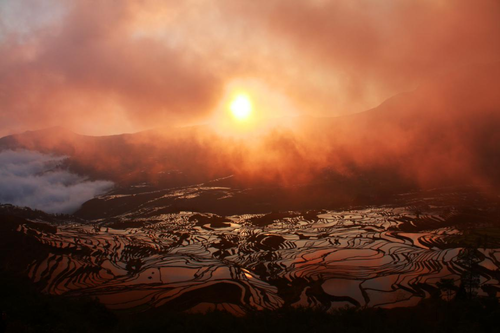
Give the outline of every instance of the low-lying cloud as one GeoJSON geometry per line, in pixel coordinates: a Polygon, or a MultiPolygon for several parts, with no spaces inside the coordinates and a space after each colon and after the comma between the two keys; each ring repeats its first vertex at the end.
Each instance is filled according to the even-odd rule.
{"type": "Polygon", "coordinates": [[[18,206],[25,206],[41,210],[50,213],[70,213],[75,211],[86,201],[107,191],[113,186],[112,182],[103,180],[91,181],[86,178],[70,172],[62,167],[66,157],[49,155],[31,151],[17,151],[7,150],[0,153],[0,203],[8,203],[18,206]]]}

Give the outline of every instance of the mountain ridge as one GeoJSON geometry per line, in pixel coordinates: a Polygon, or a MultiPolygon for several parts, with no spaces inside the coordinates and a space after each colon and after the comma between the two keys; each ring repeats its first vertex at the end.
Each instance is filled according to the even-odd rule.
{"type": "Polygon", "coordinates": [[[500,84],[500,63],[469,67],[441,77],[414,90],[393,96],[375,108],[359,113],[335,117],[300,117],[297,125],[289,127],[279,126],[255,139],[245,141],[237,138],[222,136],[208,126],[192,126],[180,128],[154,129],[133,133],[99,137],[80,135],[60,127],[8,136],[0,139],[0,149],[27,149],[69,156],[72,168],[77,172],[95,178],[108,178],[122,185],[144,182],[166,186],[182,186],[199,183],[231,174],[247,183],[253,183],[261,181],[288,184],[306,182],[331,173],[347,177],[357,177],[382,170],[400,178],[407,178],[422,186],[434,186],[442,181],[499,184],[500,178],[496,171],[500,164],[500,135],[496,129],[500,124],[500,84]]]}

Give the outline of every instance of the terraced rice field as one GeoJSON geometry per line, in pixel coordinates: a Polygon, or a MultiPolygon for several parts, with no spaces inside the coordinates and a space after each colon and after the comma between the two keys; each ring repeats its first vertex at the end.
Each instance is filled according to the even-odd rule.
{"type": "MultiPolygon", "coordinates": [[[[207,214],[185,212],[144,217],[121,217],[123,226],[135,223],[138,227],[115,229],[101,220],[91,224],[75,224],[58,226],[55,233],[43,232],[22,224],[17,231],[31,234],[51,249],[51,253],[46,259],[32,262],[29,268],[29,275],[34,281],[43,283],[46,292],[61,295],[89,295],[98,297],[100,301],[110,308],[140,310],[158,307],[175,310],[199,311],[222,309],[238,314],[260,309],[276,309],[286,306],[316,307],[326,310],[347,305],[351,306],[392,307],[414,305],[424,298],[439,294],[437,284],[442,278],[453,279],[455,286],[459,286],[461,274],[467,269],[458,257],[464,248],[448,246],[446,240],[459,234],[456,228],[443,223],[454,214],[437,206],[417,216],[410,208],[393,206],[341,211],[324,211],[308,214],[289,212],[278,217],[246,214],[222,218],[207,214]],[[430,230],[412,232],[407,230],[425,223],[439,226],[430,230]]],[[[499,291],[500,250],[494,246],[483,246],[478,249],[479,263],[475,269],[480,278],[479,295],[499,291]]]]}

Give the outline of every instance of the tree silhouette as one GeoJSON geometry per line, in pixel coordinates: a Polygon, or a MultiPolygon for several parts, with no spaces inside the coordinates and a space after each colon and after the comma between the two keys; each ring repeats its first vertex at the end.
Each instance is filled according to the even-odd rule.
{"type": "Polygon", "coordinates": [[[437,284],[438,288],[446,293],[446,300],[449,301],[452,299],[452,295],[454,291],[456,291],[457,288],[454,283],[454,279],[450,278],[448,279],[442,278],[437,284]]]}
{"type": "Polygon", "coordinates": [[[481,255],[476,248],[465,248],[460,253],[457,258],[459,263],[464,269],[461,275],[461,282],[460,289],[465,291],[465,295],[467,299],[471,299],[475,297],[480,284],[480,277],[477,271],[477,267],[479,262],[481,262],[481,255]]]}

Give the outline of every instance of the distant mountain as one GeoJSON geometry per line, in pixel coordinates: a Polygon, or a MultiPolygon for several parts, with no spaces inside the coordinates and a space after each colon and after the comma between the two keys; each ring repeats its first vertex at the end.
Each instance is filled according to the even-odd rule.
{"type": "Polygon", "coordinates": [[[195,161],[203,162],[208,156],[207,146],[202,143],[196,141],[196,135],[192,135],[192,130],[166,129],[164,133],[156,131],[149,131],[132,134],[93,137],[77,134],[62,128],[57,127],[38,131],[31,131],[16,135],[8,136],[0,139],[0,150],[13,149],[24,149],[69,156],[69,167],[72,171],[95,178],[109,179],[122,184],[135,184],[145,182],[169,186],[184,185],[206,179],[212,178],[218,174],[208,174],[196,165],[195,161]]]}
{"type": "Polygon", "coordinates": [[[130,134],[95,137],[80,135],[61,128],[56,128],[13,135],[0,139],[0,149],[28,149],[70,156],[69,167],[74,171],[95,178],[110,179],[124,186],[146,182],[160,188],[195,184],[234,174],[232,186],[249,187],[269,184],[291,186],[343,179],[364,179],[371,183],[386,182],[380,186],[392,186],[398,181],[425,187],[447,184],[466,183],[480,185],[499,184],[500,152],[500,63],[465,67],[424,84],[417,90],[395,96],[376,108],[357,114],[333,118],[300,117],[292,127],[278,127],[256,138],[244,140],[219,134],[207,126],[162,129],[130,134]]]}

